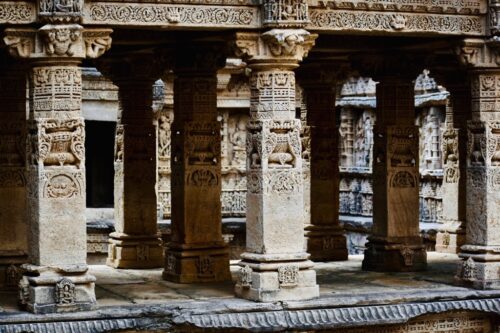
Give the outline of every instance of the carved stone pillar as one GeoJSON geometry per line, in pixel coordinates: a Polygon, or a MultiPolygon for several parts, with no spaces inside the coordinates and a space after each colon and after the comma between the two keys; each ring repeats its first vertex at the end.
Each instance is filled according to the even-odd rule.
{"type": "Polygon", "coordinates": [[[26,173],[26,137],[27,133],[26,112],[26,75],[25,68],[5,57],[1,57],[2,66],[0,80],[0,103],[1,107],[0,114],[0,245],[0,285],[8,289],[15,289],[21,277],[20,265],[28,262],[28,227],[26,173]]]}
{"type": "Polygon", "coordinates": [[[162,278],[173,282],[187,283],[230,280],[228,249],[222,238],[221,213],[221,134],[220,123],[217,119],[217,69],[223,66],[225,59],[220,49],[205,49],[201,47],[184,49],[177,54],[174,72],[174,120],[172,126],[171,188],[172,192],[172,229],[171,240],[165,251],[165,267],[162,278]]]}
{"type": "Polygon", "coordinates": [[[120,107],[116,132],[115,149],[115,169],[114,190],[115,232],[110,234],[107,265],[117,268],[147,268],[162,267],[162,253],[161,240],[157,228],[157,202],[155,189],[156,183],[156,129],[153,123],[152,100],[154,79],[163,73],[157,71],[156,60],[150,53],[113,61],[104,71],[119,88],[120,107]]]}
{"type": "Polygon", "coordinates": [[[236,288],[237,297],[261,301],[273,301],[293,299],[309,299],[319,295],[315,272],[312,268],[313,264],[308,259],[309,255],[304,251],[303,218],[304,214],[300,130],[300,120],[295,118],[295,76],[293,71],[314,43],[315,36],[302,29],[284,30],[269,30],[261,35],[253,33],[237,33],[237,46],[252,70],[250,118],[247,136],[247,237],[246,241],[247,251],[242,254],[241,269],[236,288]]]}
{"type": "Polygon", "coordinates": [[[426,269],[426,252],[419,233],[419,204],[418,129],[414,124],[414,86],[411,78],[397,73],[381,76],[377,88],[377,111],[374,132],[373,193],[373,230],[368,242],[362,266],[364,270],[385,271],[412,271],[426,269]]]}
{"type": "Polygon", "coordinates": [[[30,59],[30,109],[28,122],[27,183],[28,189],[27,193],[28,211],[31,228],[29,244],[30,264],[23,265],[24,274],[19,284],[20,292],[20,303],[30,311],[37,313],[62,312],[92,309],[95,304],[94,277],[87,272],[86,255],[85,186],[85,137],[84,120],[81,114],[81,101],[82,85],[80,63],[83,58],[100,56],[110,45],[110,29],[88,30],[76,24],[48,25],[37,30],[32,28],[16,29],[6,29],[4,41],[12,55],[30,59]]]}
{"type": "Polygon", "coordinates": [[[466,217],[467,221],[466,242],[461,248],[460,256],[463,260],[457,274],[457,279],[464,284],[483,289],[495,289],[500,288],[500,163],[500,111],[498,107],[500,100],[500,69],[493,69],[475,70],[471,72],[472,118],[468,123],[467,131],[468,135],[466,181],[467,192],[466,197],[466,217]]]}
{"type": "Polygon", "coordinates": [[[442,200],[442,227],[438,232],[436,236],[436,252],[458,253],[465,240],[466,198],[466,143],[467,139],[466,122],[470,113],[470,94],[468,84],[459,84],[459,82],[467,82],[466,76],[462,77],[455,77],[455,84],[451,82],[445,86],[451,93],[446,110],[446,116],[442,138],[442,163],[443,167],[442,200]]]}
{"type": "Polygon", "coordinates": [[[305,229],[306,251],[311,254],[311,260],[319,261],[347,260],[348,254],[343,228],[339,224],[339,170],[338,145],[339,141],[335,115],[336,74],[334,70],[323,70],[326,66],[322,64],[323,71],[307,66],[301,69],[300,82],[306,96],[307,110],[307,124],[309,128],[310,152],[310,220],[306,222],[305,229]]]}

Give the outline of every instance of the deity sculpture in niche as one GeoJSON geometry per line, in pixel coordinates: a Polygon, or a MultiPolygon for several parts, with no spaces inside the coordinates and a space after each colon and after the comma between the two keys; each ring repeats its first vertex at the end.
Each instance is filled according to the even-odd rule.
{"type": "Polygon", "coordinates": [[[246,152],[246,125],[249,119],[243,115],[242,115],[238,117],[231,117],[228,124],[229,140],[231,144],[230,148],[231,150],[230,154],[231,154],[230,164],[235,166],[244,165],[245,158],[246,152]]]}
{"type": "Polygon", "coordinates": [[[166,157],[170,156],[171,144],[170,140],[171,136],[170,137],[171,127],[171,121],[167,115],[162,115],[159,119],[158,126],[159,130],[158,135],[158,153],[160,157],[166,157]]]}

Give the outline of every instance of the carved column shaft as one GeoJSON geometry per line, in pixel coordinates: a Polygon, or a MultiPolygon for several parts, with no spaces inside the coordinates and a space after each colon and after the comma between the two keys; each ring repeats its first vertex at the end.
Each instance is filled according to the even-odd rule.
{"type": "Polygon", "coordinates": [[[27,198],[30,225],[29,240],[30,264],[23,265],[24,275],[19,283],[20,293],[20,304],[34,313],[63,312],[93,309],[96,302],[94,288],[95,277],[87,273],[85,201],[85,135],[84,120],[81,113],[82,95],[82,74],[79,65],[84,57],[96,58],[110,48],[110,29],[86,29],[76,24],[48,24],[37,30],[33,28],[5,29],[4,41],[10,54],[17,57],[30,59],[30,109],[28,123],[28,135],[26,168],[28,185],[27,198]]]}
{"type": "Polygon", "coordinates": [[[228,250],[222,238],[221,215],[221,126],[217,118],[217,70],[220,60],[216,50],[201,51],[192,49],[186,55],[183,51],[178,56],[177,63],[174,82],[174,120],[171,133],[172,151],[171,163],[172,177],[172,229],[171,240],[165,253],[165,269],[163,273],[164,279],[184,283],[207,281],[221,281],[230,279],[228,250]]]}
{"type": "Polygon", "coordinates": [[[497,68],[487,70],[474,70],[471,74],[472,120],[468,122],[467,169],[466,186],[467,190],[466,207],[467,229],[465,245],[461,247],[460,257],[464,259],[457,273],[457,278],[464,283],[480,289],[494,289],[500,287],[500,281],[498,273],[500,266],[500,253],[498,249],[500,241],[500,116],[498,106],[500,102],[500,72],[497,68]]]}
{"type": "MultiPolygon", "coordinates": [[[[442,158],[443,172],[442,195],[443,200],[442,213],[442,220],[443,226],[436,236],[436,251],[441,252],[458,253],[461,245],[465,243],[466,196],[466,147],[467,135],[466,124],[467,120],[470,116],[470,92],[466,84],[459,84],[455,83],[446,84],[446,88],[451,92],[446,110],[446,116],[442,138],[442,158]]],[[[456,81],[465,81],[465,79],[456,81]]]]}
{"type": "MultiPolygon", "coordinates": [[[[346,239],[340,226],[338,218],[339,206],[339,170],[338,147],[339,139],[335,116],[335,81],[331,79],[321,83],[321,73],[317,73],[305,67],[305,71],[310,70],[309,76],[316,77],[316,83],[304,80],[302,84],[306,95],[307,111],[307,123],[310,129],[310,218],[305,227],[306,246],[307,252],[311,254],[311,259],[319,261],[346,260],[348,255],[347,250],[346,239]]],[[[333,77],[334,73],[322,73],[333,77]]]]}
{"type": "Polygon", "coordinates": [[[26,138],[27,134],[26,111],[26,75],[25,68],[2,57],[2,62],[6,63],[0,78],[0,103],[1,107],[0,114],[0,242],[1,246],[0,255],[0,285],[10,289],[17,288],[21,273],[19,265],[28,262],[28,227],[26,173],[26,138]]]}
{"type": "MultiPolygon", "coordinates": [[[[152,87],[154,80],[149,78],[131,74],[128,78],[119,77],[114,80],[119,88],[120,107],[115,146],[115,185],[114,189],[115,211],[115,232],[110,234],[110,243],[108,265],[118,268],[142,268],[161,267],[162,261],[162,254],[161,241],[158,234],[156,210],[157,204],[155,188],[156,180],[156,130],[153,124],[152,99],[152,87]]],[[[141,62],[145,59],[135,59],[131,61],[141,62]]],[[[139,70],[140,74],[145,73],[139,70]]]]}
{"type": "Polygon", "coordinates": [[[418,156],[418,129],[414,124],[414,86],[411,78],[405,78],[396,75],[382,77],[377,87],[377,118],[374,131],[373,194],[374,199],[373,216],[373,230],[368,242],[362,269],[380,271],[411,271],[424,269],[426,265],[426,252],[419,235],[419,179],[418,156]]]}
{"type": "Polygon", "coordinates": [[[251,87],[250,116],[247,137],[247,252],[242,254],[240,277],[236,287],[236,292],[239,297],[262,301],[272,301],[292,299],[305,299],[317,297],[319,293],[315,273],[304,249],[303,223],[304,219],[302,163],[300,133],[300,119],[295,119],[295,75],[293,71],[313,44],[315,37],[304,30],[272,30],[262,34],[239,34],[237,44],[245,55],[252,71],[250,81],[251,87]]]}

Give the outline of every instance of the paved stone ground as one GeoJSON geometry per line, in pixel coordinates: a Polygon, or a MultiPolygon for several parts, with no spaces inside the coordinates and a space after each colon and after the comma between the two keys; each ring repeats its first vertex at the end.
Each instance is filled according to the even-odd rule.
{"type": "MultiPolygon", "coordinates": [[[[115,270],[103,265],[93,265],[90,272],[97,277],[96,292],[99,306],[95,311],[38,315],[18,311],[16,306],[17,298],[16,292],[0,292],[0,323],[0,332],[14,333],[29,332],[42,332],[73,333],[77,332],[96,333],[130,330],[152,330],[159,332],[238,332],[245,329],[257,332],[304,331],[405,323],[409,320],[425,314],[452,311],[477,311],[500,315],[500,290],[475,290],[454,285],[453,280],[458,260],[456,255],[439,254],[431,252],[429,256],[429,268],[426,272],[412,273],[384,273],[362,272],[361,267],[362,256],[351,256],[347,262],[317,263],[316,268],[321,291],[321,297],[315,300],[260,303],[239,299],[233,296],[233,283],[201,284],[175,284],[161,280],[162,270],[115,270]]],[[[234,280],[238,267],[232,265],[234,280]]]]}
{"type": "MultiPolygon", "coordinates": [[[[385,273],[365,272],[361,270],[361,262],[363,257],[359,255],[350,256],[348,261],[341,262],[317,263],[315,267],[320,285],[321,298],[330,298],[327,296],[338,296],[339,300],[344,298],[353,300],[357,298],[363,299],[398,298],[404,300],[411,295],[454,292],[467,289],[452,285],[458,259],[456,255],[443,254],[428,252],[429,267],[427,271],[416,273],[385,273]]],[[[91,273],[97,277],[96,293],[99,306],[109,306],[139,304],[148,304],[187,300],[205,300],[215,298],[233,298],[233,282],[204,284],[179,284],[163,281],[161,277],[162,269],[134,270],[113,269],[103,265],[91,265],[91,273]]],[[[0,306],[6,311],[17,311],[16,298],[17,294],[13,292],[0,292],[0,306]]],[[[239,266],[232,265],[233,281],[239,266]]]]}

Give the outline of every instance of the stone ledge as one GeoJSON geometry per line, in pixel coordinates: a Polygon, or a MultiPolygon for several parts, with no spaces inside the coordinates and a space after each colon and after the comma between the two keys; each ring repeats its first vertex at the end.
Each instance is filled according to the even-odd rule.
{"type": "Polygon", "coordinates": [[[217,300],[215,306],[208,306],[215,301],[173,303],[166,305],[144,305],[101,308],[97,311],[68,314],[50,314],[46,315],[16,314],[0,316],[0,332],[10,333],[31,332],[82,332],[97,333],[128,329],[181,330],[198,331],[216,330],[220,331],[240,329],[256,332],[269,331],[327,329],[376,325],[400,324],[422,315],[442,313],[450,311],[475,311],[500,315],[500,294],[494,298],[425,302],[347,307],[333,307],[326,299],[306,302],[272,303],[256,303],[239,300],[217,300]],[[312,308],[318,305],[331,308],[312,308]]]}

